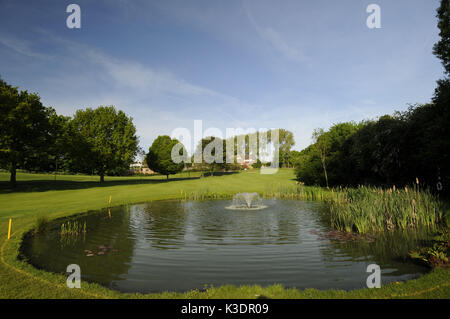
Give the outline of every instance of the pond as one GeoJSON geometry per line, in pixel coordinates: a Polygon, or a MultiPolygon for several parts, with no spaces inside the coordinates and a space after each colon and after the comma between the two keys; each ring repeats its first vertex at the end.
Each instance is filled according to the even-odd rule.
{"type": "Polygon", "coordinates": [[[78,264],[81,269],[82,280],[93,282],[124,292],[142,292],[183,291],[227,284],[239,285],[256,284],[264,286],[278,283],[286,287],[327,289],[331,288],[348,290],[366,287],[367,265],[375,263],[381,267],[382,284],[415,278],[428,271],[424,267],[408,262],[407,254],[410,249],[418,247],[427,236],[418,232],[389,233],[373,237],[349,238],[331,230],[322,212],[323,204],[316,202],[306,202],[295,200],[264,200],[266,208],[259,210],[228,210],[231,200],[213,200],[209,201],[160,201],[113,208],[76,216],[70,222],[86,223],[86,233],[70,236],[61,234],[61,224],[66,220],[57,220],[50,223],[45,232],[25,237],[21,248],[22,254],[35,267],[49,271],[65,274],[68,264],[78,264]]]}

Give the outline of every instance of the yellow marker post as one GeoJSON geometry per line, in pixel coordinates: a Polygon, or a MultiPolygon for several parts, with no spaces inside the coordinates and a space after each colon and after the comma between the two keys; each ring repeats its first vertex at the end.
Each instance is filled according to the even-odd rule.
{"type": "Polygon", "coordinates": [[[109,219],[110,218],[111,218],[110,208],[108,208],[109,219]]]}
{"type": "Polygon", "coordinates": [[[10,238],[12,224],[12,220],[10,217],[9,221],[8,236],[8,241],[10,238]]]}
{"type": "Polygon", "coordinates": [[[110,195],[109,201],[109,205],[111,205],[112,197],[112,195],[110,195]]]}

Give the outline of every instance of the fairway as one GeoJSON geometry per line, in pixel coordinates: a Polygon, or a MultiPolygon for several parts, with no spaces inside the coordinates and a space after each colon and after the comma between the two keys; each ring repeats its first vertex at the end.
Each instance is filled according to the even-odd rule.
{"type": "Polygon", "coordinates": [[[321,291],[312,289],[301,291],[294,289],[284,289],[280,284],[267,287],[251,286],[236,287],[228,286],[210,288],[204,291],[193,291],[182,293],[170,292],[144,295],[138,294],[122,294],[94,284],[83,283],[82,289],[68,289],[65,283],[67,277],[38,270],[26,263],[17,259],[18,252],[23,234],[33,228],[39,217],[56,218],[107,207],[111,195],[113,206],[157,200],[184,198],[184,194],[195,193],[207,194],[211,197],[230,197],[239,192],[257,192],[261,194],[268,193],[283,187],[296,187],[295,177],[293,169],[280,169],[278,173],[273,175],[262,175],[257,169],[233,173],[224,173],[220,176],[201,177],[198,173],[172,175],[168,181],[164,176],[138,177],[106,177],[103,184],[98,183],[98,176],[74,175],[58,175],[40,174],[18,173],[18,190],[12,193],[8,188],[9,174],[0,173],[0,235],[1,239],[0,262],[0,298],[128,298],[256,298],[263,296],[270,298],[448,298],[450,294],[450,270],[437,269],[418,279],[402,283],[386,285],[379,289],[364,289],[347,292],[334,290],[321,291]],[[7,240],[8,220],[12,218],[12,238],[7,240]]]}

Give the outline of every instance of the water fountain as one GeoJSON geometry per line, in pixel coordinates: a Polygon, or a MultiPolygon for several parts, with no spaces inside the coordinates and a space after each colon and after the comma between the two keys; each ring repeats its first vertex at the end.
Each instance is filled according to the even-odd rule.
{"type": "Polygon", "coordinates": [[[262,200],[259,196],[258,193],[254,192],[255,193],[239,193],[235,195],[234,195],[232,204],[233,205],[226,207],[227,209],[238,210],[257,210],[262,209],[268,207],[264,205],[263,204],[262,200]]]}

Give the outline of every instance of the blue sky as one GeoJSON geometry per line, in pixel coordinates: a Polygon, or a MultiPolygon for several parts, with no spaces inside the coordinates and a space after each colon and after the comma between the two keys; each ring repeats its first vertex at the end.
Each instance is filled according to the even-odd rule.
{"type": "Polygon", "coordinates": [[[439,0],[380,0],[250,1],[238,0],[216,1],[105,1],[46,1],[0,0],[0,76],[9,83],[40,94],[43,104],[54,107],[59,114],[72,115],[76,109],[104,105],[114,105],[133,117],[142,146],[147,150],[157,135],[170,134],[177,126],[193,130],[194,120],[203,120],[203,128],[216,127],[225,132],[225,128],[284,128],[293,131],[298,151],[310,143],[313,129],[319,127],[327,128],[337,122],[372,118],[408,108],[408,104],[428,102],[433,94],[435,83],[444,73],[439,60],[432,55],[433,44],[438,40],[435,11],[439,4],[439,0]],[[369,29],[366,25],[366,6],[376,2],[381,8],[382,29],[369,29]],[[81,29],[67,29],[66,24],[66,8],[71,2],[81,6],[81,29]]]}

